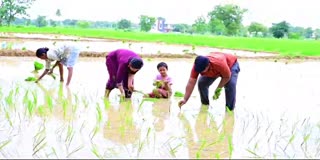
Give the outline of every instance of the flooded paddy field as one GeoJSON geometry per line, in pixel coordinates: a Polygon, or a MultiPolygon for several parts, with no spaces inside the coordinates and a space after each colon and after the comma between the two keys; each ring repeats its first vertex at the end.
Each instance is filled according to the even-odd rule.
{"type": "MultiPolygon", "coordinates": [[[[74,76],[69,87],[59,82],[58,69],[54,71],[58,79],[46,76],[38,83],[23,81],[30,76],[38,76],[43,72],[33,73],[33,61],[43,62],[33,57],[0,57],[0,158],[7,158],[320,158],[320,152],[320,99],[320,88],[318,84],[320,75],[316,70],[320,65],[318,61],[293,63],[267,61],[239,60],[241,70],[238,79],[236,108],[233,113],[225,112],[224,103],[224,92],[217,101],[211,101],[209,106],[201,106],[198,92],[196,87],[188,103],[180,110],[177,104],[181,98],[172,97],[168,100],[146,99],[139,93],[134,93],[132,97],[124,102],[119,101],[117,90],[113,90],[108,100],[104,99],[104,90],[108,75],[104,58],[80,58],[74,69],[74,76]]],[[[163,61],[167,62],[169,67],[169,73],[173,78],[173,90],[183,92],[187,83],[192,65],[192,59],[147,59],[142,69],[135,76],[135,88],[147,93],[153,89],[152,81],[157,73],[156,66],[158,62],[163,61]]],[[[210,97],[218,83],[217,80],[210,88],[210,97]]],[[[66,67],[64,74],[66,80],[67,72],[66,67]]]]}

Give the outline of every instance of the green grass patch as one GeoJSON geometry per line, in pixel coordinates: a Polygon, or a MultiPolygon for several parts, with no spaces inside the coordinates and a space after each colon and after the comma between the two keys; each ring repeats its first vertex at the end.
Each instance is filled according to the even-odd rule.
{"type": "Polygon", "coordinates": [[[200,35],[181,34],[173,33],[150,33],[134,31],[129,32],[125,31],[110,29],[87,29],[67,27],[43,27],[41,28],[29,26],[22,26],[16,27],[12,27],[0,27],[0,32],[10,32],[29,33],[52,34],[70,35],[75,36],[84,37],[101,38],[122,40],[125,44],[128,41],[162,42],[169,44],[181,44],[194,46],[195,53],[197,46],[205,46],[219,48],[223,48],[236,49],[260,52],[272,52],[279,53],[285,56],[320,56],[320,41],[314,40],[296,40],[286,39],[264,38],[233,37],[220,36],[200,35]]]}

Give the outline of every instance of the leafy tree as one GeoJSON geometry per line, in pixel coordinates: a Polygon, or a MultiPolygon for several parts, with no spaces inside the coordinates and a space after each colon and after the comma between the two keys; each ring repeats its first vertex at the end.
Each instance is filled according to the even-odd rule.
{"type": "Polygon", "coordinates": [[[207,30],[208,27],[207,26],[205,18],[202,16],[198,17],[195,21],[195,23],[191,26],[193,26],[196,33],[199,33],[204,34],[207,30]]]}
{"type": "Polygon", "coordinates": [[[0,26],[5,25],[3,24],[10,26],[10,24],[14,21],[16,17],[20,15],[25,16],[27,16],[26,10],[30,7],[34,0],[21,1],[13,0],[1,0],[0,3],[0,26]]]}
{"type": "MultiPolygon", "coordinates": [[[[214,25],[218,23],[217,19],[218,20],[220,20],[223,24],[225,27],[227,35],[236,35],[238,32],[241,26],[243,16],[246,11],[247,13],[247,9],[242,9],[238,6],[236,5],[229,4],[225,5],[217,5],[214,9],[214,10],[208,13],[209,20],[209,24],[212,25],[214,25]]],[[[216,32],[212,30],[216,28],[213,26],[212,26],[211,25],[211,32],[216,32]]],[[[222,28],[220,27],[219,27],[220,29],[222,28]]]]}
{"type": "Polygon", "coordinates": [[[59,9],[56,10],[56,15],[57,17],[61,17],[61,10],[59,9]]]}
{"type": "Polygon", "coordinates": [[[262,24],[255,22],[253,22],[249,25],[248,30],[249,32],[255,34],[253,35],[257,36],[259,32],[263,34],[267,31],[267,27],[266,27],[262,24]]]}
{"type": "Polygon", "coordinates": [[[89,28],[90,26],[90,22],[86,21],[77,21],[77,26],[81,28],[89,28]]]}
{"type": "Polygon", "coordinates": [[[313,34],[313,29],[311,27],[307,27],[309,28],[306,28],[304,34],[305,38],[312,38],[313,34]]]}
{"type": "Polygon", "coordinates": [[[60,9],[57,9],[55,14],[57,18],[56,26],[57,25],[61,25],[61,21],[60,17],[62,16],[61,11],[60,9]]]}
{"type": "Polygon", "coordinates": [[[64,24],[62,25],[71,26],[75,26],[77,24],[77,20],[69,19],[65,19],[62,23],[64,24]]]}
{"type": "Polygon", "coordinates": [[[296,32],[291,32],[289,33],[288,34],[288,38],[291,39],[300,39],[301,38],[301,34],[300,34],[296,32]]]}
{"type": "Polygon", "coordinates": [[[152,26],[155,24],[156,20],[154,17],[150,17],[145,15],[142,15],[139,17],[140,21],[139,26],[140,24],[140,30],[143,31],[147,32],[151,30],[152,26]]]}
{"type": "Polygon", "coordinates": [[[58,23],[57,21],[50,19],[49,22],[50,26],[56,27],[58,23]]]}
{"type": "Polygon", "coordinates": [[[35,21],[37,27],[43,27],[47,26],[47,23],[46,16],[38,16],[36,20],[35,21]]]}
{"type": "Polygon", "coordinates": [[[275,38],[282,38],[286,35],[287,35],[289,30],[290,24],[285,21],[283,21],[279,23],[273,23],[271,28],[270,29],[270,30],[275,38]]]}
{"type": "Polygon", "coordinates": [[[289,30],[288,38],[293,39],[300,39],[302,35],[303,37],[305,30],[303,27],[299,27],[297,26],[295,27],[290,27],[289,30]]]}
{"type": "Polygon", "coordinates": [[[192,27],[191,26],[187,24],[174,24],[173,26],[173,30],[171,31],[175,32],[179,32],[183,33],[187,32],[188,29],[192,27]]]}
{"type": "MultiPolygon", "coordinates": [[[[236,35],[243,37],[248,37],[248,27],[241,25],[240,30],[239,28],[239,33],[236,35]]],[[[264,34],[263,36],[265,36],[264,34]]]]}
{"type": "Polygon", "coordinates": [[[218,19],[214,19],[210,21],[209,22],[209,29],[211,33],[218,35],[224,35],[226,32],[226,28],[222,21],[218,19]]]}
{"type": "Polygon", "coordinates": [[[131,22],[129,20],[125,19],[121,19],[117,24],[117,28],[120,29],[129,29],[131,26],[131,22]]]}
{"type": "Polygon", "coordinates": [[[320,29],[315,29],[314,34],[315,34],[315,38],[316,40],[320,38],[320,29]]]}
{"type": "Polygon", "coordinates": [[[95,28],[112,28],[113,24],[114,24],[114,22],[102,21],[96,21],[91,24],[91,26],[95,28]]]}

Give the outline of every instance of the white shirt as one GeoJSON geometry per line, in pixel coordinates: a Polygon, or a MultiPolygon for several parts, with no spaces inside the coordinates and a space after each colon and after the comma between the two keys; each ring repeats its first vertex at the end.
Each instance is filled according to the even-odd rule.
{"type": "Polygon", "coordinates": [[[48,60],[47,58],[46,63],[46,69],[50,69],[51,67],[51,62],[56,61],[61,61],[63,57],[64,58],[68,57],[70,53],[73,46],[67,45],[68,44],[65,44],[61,45],[53,49],[49,49],[49,51],[47,53],[48,60]]]}

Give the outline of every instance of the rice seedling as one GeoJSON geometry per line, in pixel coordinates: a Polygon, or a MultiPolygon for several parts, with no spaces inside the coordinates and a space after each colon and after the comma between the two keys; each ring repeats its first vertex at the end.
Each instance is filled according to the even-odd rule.
{"type": "Polygon", "coordinates": [[[216,159],[221,159],[221,157],[219,153],[216,153],[215,156],[216,159]]]}
{"type": "Polygon", "coordinates": [[[13,129],[13,123],[11,119],[10,113],[6,110],[5,111],[5,116],[7,120],[9,123],[9,124],[13,129]]]}
{"type": "Polygon", "coordinates": [[[73,139],[75,135],[74,126],[73,128],[72,124],[69,124],[67,129],[67,133],[66,137],[64,141],[65,141],[67,150],[69,150],[69,148],[73,139]]]}
{"type": "Polygon", "coordinates": [[[14,97],[17,98],[20,96],[18,95],[20,91],[20,87],[18,86],[17,85],[15,89],[15,93],[14,97]]]}
{"type": "Polygon", "coordinates": [[[103,157],[99,152],[96,145],[93,144],[92,147],[91,151],[97,158],[102,159],[103,159],[103,157]]]}
{"type": "Polygon", "coordinates": [[[39,107],[38,105],[38,111],[39,115],[44,117],[46,114],[47,113],[44,105],[40,105],[39,107]]]}
{"type": "Polygon", "coordinates": [[[63,117],[66,118],[67,116],[67,111],[69,104],[68,100],[64,99],[61,100],[63,111],[63,117]]]}
{"type": "Polygon", "coordinates": [[[181,142],[180,144],[176,145],[175,147],[171,147],[170,143],[169,145],[170,153],[172,157],[176,158],[176,153],[178,148],[182,146],[181,142]]]}
{"type": "Polygon", "coordinates": [[[146,136],[147,143],[149,143],[149,136],[151,132],[151,128],[149,126],[146,136]]]}
{"type": "Polygon", "coordinates": [[[82,133],[83,128],[84,130],[85,125],[85,121],[83,121],[80,128],[80,133],[82,133]]]}
{"type": "Polygon", "coordinates": [[[246,149],[246,151],[247,151],[255,157],[252,158],[257,158],[262,159],[264,158],[256,153],[256,152],[249,149],[246,149]]]}
{"type": "Polygon", "coordinates": [[[89,135],[91,140],[93,140],[93,139],[99,131],[100,130],[100,126],[98,125],[96,125],[91,132],[90,135],[89,135]]]}
{"type": "Polygon", "coordinates": [[[231,157],[233,152],[233,149],[232,136],[230,135],[227,136],[228,144],[229,157],[231,157]]]}
{"type": "Polygon", "coordinates": [[[79,99],[78,95],[76,94],[74,94],[74,97],[75,103],[76,104],[72,105],[72,112],[75,113],[78,108],[80,100],[79,99]]]}
{"type": "Polygon", "coordinates": [[[110,107],[110,102],[107,100],[109,99],[103,98],[104,106],[105,104],[105,108],[107,111],[110,107]]]}
{"type": "Polygon", "coordinates": [[[35,107],[33,103],[31,102],[33,101],[28,100],[27,104],[27,108],[30,118],[33,114],[34,108],[35,107]]]}
{"type": "Polygon", "coordinates": [[[292,145],[292,143],[294,140],[296,136],[295,137],[295,133],[293,134],[292,134],[284,149],[284,152],[291,143],[292,145]]]}
{"type": "Polygon", "coordinates": [[[4,150],[2,149],[6,147],[4,146],[6,146],[13,140],[9,139],[1,142],[0,143],[0,150],[4,150]]]}
{"type": "Polygon", "coordinates": [[[259,126],[260,122],[259,124],[259,118],[257,118],[257,120],[256,124],[257,124],[255,128],[256,128],[256,131],[250,139],[248,143],[249,143],[255,138],[256,138],[257,135],[261,128],[260,124],[259,126]]]}
{"type": "Polygon", "coordinates": [[[138,144],[137,157],[141,156],[140,155],[140,151],[141,152],[145,144],[145,143],[143,140],[142,142],[140,138],[138,144]]]}
{"type": "Polygon", "coordinates": [[[70,156],[74,154],[83,148],[85,147],[82,145],[79,146],[74,149],[74,150],[69,153],[68,153],[66,157],[68,158],[72,157],[70,156]]]}
{"type": "Polygon", "coordinates": [[[47,145],[47,142],[45,141],[46,137],[45,129],[46,131],[46,129],[44,125],[42,125],[39,129],[38,133],[33,137],[34,141],[33,142],[33,152],[32,156],[34,156],[47,145]]]}
{"type": "Polygon", "coordinates": [[[14,103],[14,99],[13,101],[14,95],[14,90],[10,90],[10,91],[7,97],[5,97],[5,101],[6,103],[9,107],[13,107],[14,103]]]}
{"type": "MultiPolygon", "coordinates": [[[[199,148],[198,149],[196,153],[196,157],[197,159],[201,158],[201,153],[206,146],[207,141],[206,140],[202,140],[199,148]]],[[[171,151],[170,152],[171,154],[171,151]]]]}
{"type": "Polygon", "coordinates": [[[34,90],[32,93],[31,91],[33,98],[33,102],[34,106],[37,106],[38,103],[37,94],[34,90]]]}
{"type": "Polygon", "coordinates": [[[97,112],[96,116],[97,124],[98,125],[100,125],[102,121],[102,112],[98,102],[97,104],[96,110],[97,112]]]}
{"type": "Polygon", "coordinates": [[[53,105],[54,107],[53,103],[52,96],[51,96],[47,94],[45,96],[47,106],[48,106],[50,112],[52,113],[53,109],[53,105]]]}
{"type": "Polygon", "coordinates": [[[143,103],[147,101],[151,102],[155,102],[159,100],[155,98],[144,98],[140,104],[138,108],[137,112],[139,112],[141,108],[143,103]]]}

